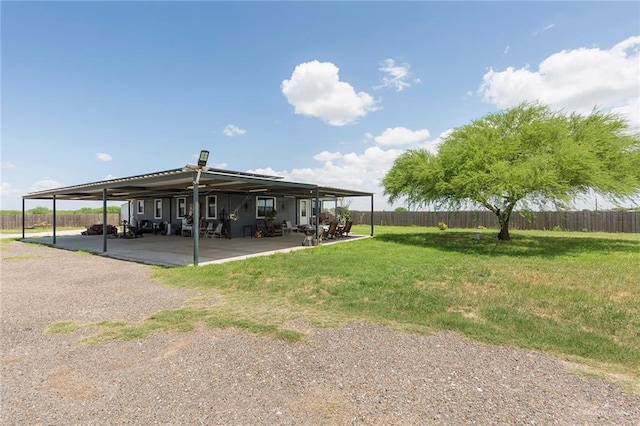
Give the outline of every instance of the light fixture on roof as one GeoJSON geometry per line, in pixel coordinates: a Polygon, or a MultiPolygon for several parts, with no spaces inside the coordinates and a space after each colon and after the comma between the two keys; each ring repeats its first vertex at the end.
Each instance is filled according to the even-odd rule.
{"type": "Polygon", "coordinates": [[[201,150],[198,161],[198,165],[199,167],[203,167],[206,166],[208,159],[209,155],[209,151],[205,150],[201,150]]]}

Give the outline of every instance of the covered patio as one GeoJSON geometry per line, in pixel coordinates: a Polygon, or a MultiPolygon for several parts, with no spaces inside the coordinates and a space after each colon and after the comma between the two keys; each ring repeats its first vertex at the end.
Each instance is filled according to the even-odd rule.
{"type": "MultiPolygon", "coordinates": [[[[83,251],[117,259],[153,265],[171,267],[193,265],[193,239],[176,236],[168,236],[145,234],[144,237],[132,239],[116,238],[109,238],[108,244],[109,250],[103,253],[103,240],[101,235],[67,235],[57,236],[55,244],[52,236],[31,237],[23,240],[63,249],[75,251],[83,251]]],[[[288,252],[312,247],[302,245],[306,234],[298,232],[293,232],[280,237],[260,238],[201,238],[199,242],[199,265],[215,264],[244,259],[252,257],[269,255],[280,252],[288,252]]],[[[361,235],[353,235],[346,237],[323,241],[322,245],[343,243],[369,237],[361,235]]]]}
{"type": "MultiPolygon", "coordinates": [[[[315,206],[309,223],[302,223],[298,225],[313,225],[316,236],[322,233],[320,218],[322,201],[356,197],[369,197],[371,202],[371,215],[373,215],[373,193],[284,180],[282,177],[209,168],[204,160],[197,165],[188,164],[182,168],[40,191],[24,195],[22,204],[23,224],[22,237],[25,237],[24,227],[25,200],[51,200],[53,205],[53,229],[48,241],[38,241],[56,247],[106,254],[112,257],[170,266],[195,265],[255,254],[302,247],[304,235],[294,233],[283,236],[259,239],[237,238],[226,240],[202,238],[195,231],[192,238],[176,238],[146,234],[144,238],[130,239],[111,238],[105,225],[101,236],[58,237],[56,227],[56,202],[63,200],[80,200],[103,201],[103,224],[107,223],[107,203],[113,201],[131,202],[135,200],[167,200],[168,214],[162,213],[160,220],[176,221],[182,217],[178,210],[172,210],[175,199],[192,199],[193,223],[200,223],[202,197],[220,196],[220,201],[227,198],[226,211],[222,210],[223,219],[237,216],[238,209],[243,208],[242,218],[235,226],[245,234],[244,229],[255,223],[259,216],[257,210],[254,217],[246,200],[253,196],[271,197],[284,205],[286,200],[312,200],[315,206]],[[231,202],[232,196],[244,200],[238,204],[231,202]]],[[[286,219],[299,216],[297,211],[291,211],[286,219]]],[[[371,220],[371,235],[373,235],[373,220],[371,220]]]]}

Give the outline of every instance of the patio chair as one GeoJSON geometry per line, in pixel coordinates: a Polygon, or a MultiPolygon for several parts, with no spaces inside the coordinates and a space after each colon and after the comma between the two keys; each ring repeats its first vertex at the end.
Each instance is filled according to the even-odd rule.
{"type": "Polygon", "coordinates": [[[323,212],[319,214],[319,223],[321,224],[325,224],[329,223],[329,219],[327,214],[323,212]]]}
{"type": "Polygon", "coordinates": [[[182,219],[182,223],[181,234],[183,236],[187,236],[186,233],[189,236],[192,236],[192,232],[193,228],[192,224],[188,224],[190,223],[186,220],[188,219],[182,219]]]}
{"type": "Polygon", "coordinates": [[[198,228],[199,235],[200,237],[204,237],[206,234],[206,232],[208,227],[208,223],[206,219],[204,217],[200,219],[200,222],[198,228]]]}
{"type": "Polygon", "coordinates": [[[336,238],[337,231],[338,227],[338,222],[330,222],[329,227],[323,232],[322,239],[325,239],[336,238]]]}
{"type": "Polygon", "coordinates": [[[353,223],[352,221],[347,221],[342,229],[338,229],[338,233],[337,236],[340,237],[347,237],[349,233],[353,223]]]}
{"type": "Polygon", "coordinates": [[[213,237],[214,231],[214,224],[213,222],[209,222],[208,221],[207,226],[204,232],[204,237],[208,237],[209,238],[213,237]]]}
{"type": "Polygon", "coordinates": [[[293,226],[290,221],[286,220],[282,222],[284,222],[284,230],[286,233],[297,232],[298,232],[298,228],[293,226]]]}
{"type": "Polygon", "coordinates": [[[221,220],[217,225],[214,231],[213,229],[211,235],[214,238],[221,238],[222,236],[223,223],[221,220]]]}

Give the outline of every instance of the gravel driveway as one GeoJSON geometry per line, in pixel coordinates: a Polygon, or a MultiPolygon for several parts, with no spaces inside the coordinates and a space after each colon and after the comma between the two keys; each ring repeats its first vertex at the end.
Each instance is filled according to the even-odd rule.
{"type": "Polygon", "coordinates": [[[301,343],[288,343],[235,330],[208,329],[204,327],[186,334],[161,333],[145,339],[88,346],[79,343],[80,331],[65,335],[47,335],[42,332],[50,323],[67,319],[82,322],[122,319],[135,322],[161,309],[182,306],[186,300],[199,296],[195,291],[162,288],[148,278],[151,269],[143,265],[12,241],[1,249],[1,398],[0,425],[141,424],[435,424],[640,425],[640,396],[625,393],[615,385],[571,373],[575,366],[538,352],[472,343],[451,332],[426,336],[402,334],[377,325],[351,322],[338,329],[313,329],[300,320],[297,326],[309,333],[301,343]]]}

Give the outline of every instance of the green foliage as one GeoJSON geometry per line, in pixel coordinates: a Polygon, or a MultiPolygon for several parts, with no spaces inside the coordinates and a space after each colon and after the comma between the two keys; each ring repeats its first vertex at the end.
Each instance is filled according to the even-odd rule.
{"type": "Polygon", "coordinates": [[[508,240],[508,217],[518,202],[524,208],[531,204],[542,206],[551,203],[565,206],[578,196],[593,191],[613,201],[617,201],[640,195],[640,134],[628,134],[628,124],[618,116],[594,111],[589,117],[576,114],[567,115],[538,104],[524,103],[516,107],[492,114],[456,129],[444,139],[437,156],[423,149],[407,151],[398,158],[382,182],[391,203],[403,197],[410,204],[422,205],[430,204],[455,210],[467,203],[483,206],[496,214],[508,240]]]}
{"type": "Polygon", "coordinates": [[[408,211],[406,207],[403,207],[402,206],[395,208],[394,212],[403,212],[408,211]]]}
{"type": "Polygon", "coordinates": [[[50,334],[57,334],[55,333],[63,334],[70,333],[76,331],[80,326],[74,321],[60,321],[50,325],[46,328],[45,333],[50,334]]]}
{"type": "Polygon", "coordinates": [[[177,309],[160,311],[146,318],[138,324],[132,324],[118,320],[79,324],[74,321],[65,321],[54,323],[48,326],[45,332],[49,334],[56,334],[71,333],[81,328],[91,328],[96,329],[96,333],[82,337],[81,342],[88,344],[95,344],[110,340],[120,340],[125,341],[144,338],[154,333],[171,331],[181,333],[192,331],[198,323],[204,322],[207,326],[220,328],[237,327],[258,334],[269,335],[282,340],[294,342],[302,339],[302,333],[295,330],[285,329],[275,324],[268,324],[255,319],[243,319],[225,315],[225,313],[215,307],[190,306],[177,309]]]}
{"type": "Polygon", "coordinates": [[[25,211],[25,213],[30,214],[50,214],[54,212],[50,209],[46,207],[42,207],[40,206],[25,211]]]}
{"type": "Polygon", "coordinates": [[[447,224],[443,222],[439,222],[438,224],[438,228],[441,230],[447,230],[448,228],[447,224]]]}
{"type": "Polygon", "coordinates": [[[274,221],[275,220],[277,216],[277,211],[274,209],[270,209],[272,210],[268,210],[265,214],[265,219],[268,220],[274,221]]]}
{"type": "MultiPolygon", "coordinates": [[[[92,208],[88,207],[84,207],[76,210],[67,210],[57,211],[57,213],[62,214],[102,214],[103,212],[102,207],[98,207],[92,208]]],[[[107,206],[107,213],[115,213],[119,214],[121,211],[121,207],[117,206],[107,206]]]]}
{"type": "MultiPolygon", "coordinates": [[[[92,208],[85,207],[79,209],[75,211],[69,211],[69,213],[80,214],[102,214],[103,210],[102,211],[102,207],[92,208]]],[[[118,215],[121,211],[121,207],[117,206],[107,206],[107,213],[118,213],[118,215]]]]}
{"type": "Polygon", "coordinates": [[[342,209],[342,218],[346,221],[348,221],[352,219],[352,214],[349,208],[349,206],[343,206],[342,209]]]}

